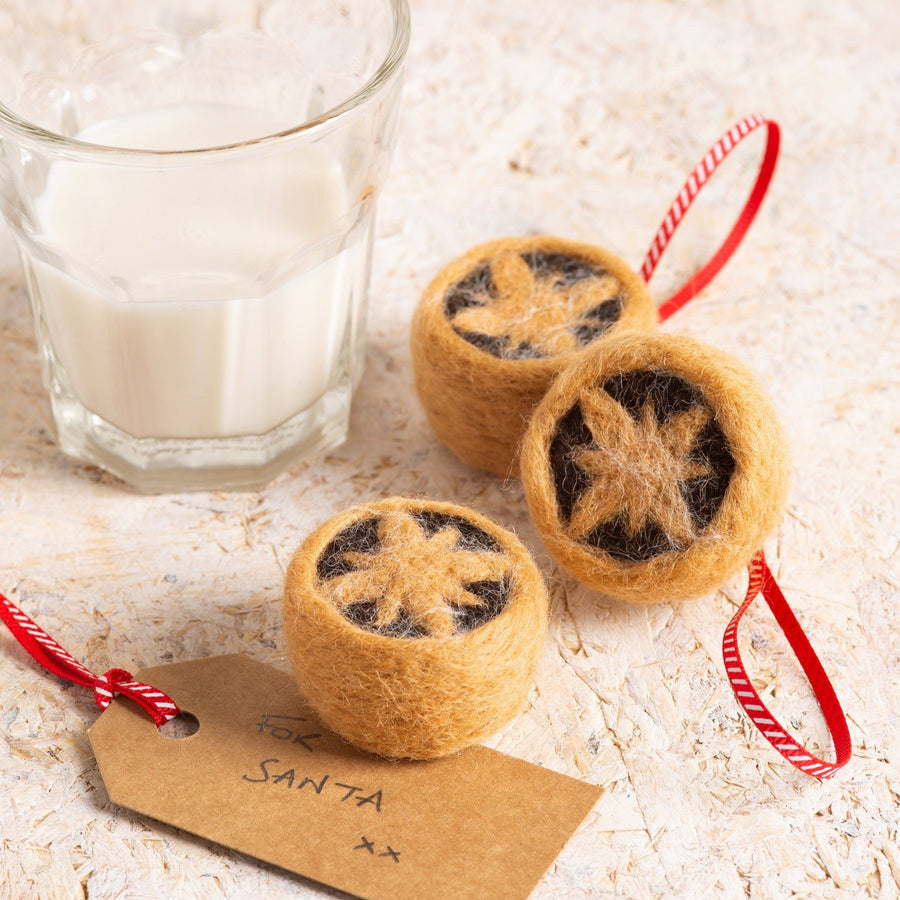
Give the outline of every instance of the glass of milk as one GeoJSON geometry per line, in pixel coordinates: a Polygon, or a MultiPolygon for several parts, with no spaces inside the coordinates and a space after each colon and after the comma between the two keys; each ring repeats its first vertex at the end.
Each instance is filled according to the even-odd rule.
{"type": "Polygon", "coordinates": [[[339,444],[346,436],[352,389],[363,368],[365,314],[376,202],[393,148],[403,61],[410,33],[405,0],[6,0],[0,6],[0,205],[19,245],[60,446],[68,454],[104,467],[143,491],[260,487],[285,468],[339,444]]]}

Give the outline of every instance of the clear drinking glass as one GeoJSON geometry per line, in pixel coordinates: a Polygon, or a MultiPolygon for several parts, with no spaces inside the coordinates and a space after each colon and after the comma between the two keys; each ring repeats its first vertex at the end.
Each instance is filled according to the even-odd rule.
{"type": "Polygon", "coordinates": [[[395,137],[402,67],[410,30],[405,0],[0,0],[0,204],[20,249],[60,445],[65,453],[103,466],[142,490],[261,487],[286,466],[339,444],[346,435],[352,388],[363,366],[365,315],[376,200],[385,176],[395,137]]]}

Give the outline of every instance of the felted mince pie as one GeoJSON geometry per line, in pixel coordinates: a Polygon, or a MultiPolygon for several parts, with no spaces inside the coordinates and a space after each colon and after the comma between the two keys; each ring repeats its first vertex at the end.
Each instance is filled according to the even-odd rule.
{"type": "Polygon", "coordinates": [[[514,473],[517,449],[532,411],[560,370],[599,342],[626,330],[656,328],[657,311],[642,279],[615,255],[593,246],[552,237],[540,236],[503,239],[477,246],[445,268],[426,289],[413,320],[411,341],[417,391],[436,434],[462,462],[503,475],[514,473]]]}
{"type": "Polygon", "coordinates": [[[324,524],[308,537],[289,564],[284,601],[284,619],[293,668],[300,689],[326,726],[360,748],[389,757],[429,758],[445,755],[475,743],[510,721],[524,704],[547,629],[548,601],[542,578],[526,549],[514,535],[473,511],[449,503],[394,498],[347,510],[324,524]]]}
{"type": "Polygon", "coordinates": [[[612,596],[635,602],[659,602],[684,599],[712,591],[749,561],[778,521],[784,509],[789,475],[788,447],[773,408],[747,369],[724,353],[684,336],[632,334],[610,340],[560,376],[534,414],[522,447],[522,475],[530,512],[553,558],[582,582],[612,596]]]}

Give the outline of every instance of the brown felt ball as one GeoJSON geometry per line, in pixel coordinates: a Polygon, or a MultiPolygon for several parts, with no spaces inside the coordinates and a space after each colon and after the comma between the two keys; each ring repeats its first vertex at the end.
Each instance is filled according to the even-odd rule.
{"type": "Polygon", "coordinates": [[[531,412],[561,369],[610,337],[628,330],[646,330],[656,328],[657,311],[642,279],[617,257],[597,247],[552,237],[540,236],[504,239],[477,246],[442,270],[424,293],[413,319],[411,342],[417,391],[435,433],[462,462],[503,475],[515,474],[517,449],[531,412]]]}
{"type": "Polygon", "coordinates": [[[283,609],[291,661],[300,690],[326,725],[358,747],[388,757],[430,758],[445,755],[472,745],[509,722],[523,707],[547,629],[548,601],[542,578],[526,549],[514,535],[473,511],[449,503],[394,498],[351,509],[328,521],[306,539],[289,564],[283,609]]]}
{"type": "Polygon", "coordinates": [[[785,506],[790,466],[786,442],[772,406],[749,372],[728,355],[685,336],[633,334],[611,339],[560,375],[534,414],[523,443],[521,470],[530,512],[551,554],[562,566],[587,585],[624,600],[649,603],[686,599],[714,590],[751,558],[781,517],[785,506]]]}

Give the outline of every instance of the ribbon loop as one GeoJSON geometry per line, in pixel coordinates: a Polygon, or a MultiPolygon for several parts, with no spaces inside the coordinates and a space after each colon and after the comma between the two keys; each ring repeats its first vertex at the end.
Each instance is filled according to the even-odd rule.
{"type": "Polygon", "coordinates": [[[641,267],[641,274],[645,282],[649,282],[667,246],[687,211],[708,180],[729,154],[752,132],[764,125],[767,129],[767,143],[757,178],[746,203],[726,239],[709,261],[659,307],[660,320],[664,321],[700,292],[715,277],[738,247],[758,212],[773,176],[780,146],[780,128],[776,121],[754,114],[738,121],[721,136],[699,162],[687,179],[672,203],[655,235],[641,267]]]}
{"type": "Polygon", "coordinates": [[[20,609],[0,593],[0,619],[29,654],[46,669],[58,676],[74,683],[93,689],[96,702],[101,710],[105,710],[116,695],[127,696],[147,711],[158,728],[180,713],[180,709],[168,695],[147,684],[133,680],[131,673],[124,669],[112,668],[102,675],[97,676],[75,659],[45,631],[20,609]]]}
{"type": "Polygon", "coordinates": [[[819,659],[784,596],[765,560],[763,552],[759,551],[750,563],[748,588],[743,602],[729,623],[723,639],[723,656],[727,675],[738,702],[756,726],[779,753],[793,765],[810,775],[822,779],[831,777],[852,758],[852,745],[845,716],[831,683],[819,659]],[[742,661],[737,637],[738,625],[750,606],[760,594],[765,599],[808,678],[824,716],[835,746],[836,758],[834,763],[821,759],[801,745],[777,720],[762,700],[752,684],[742,661]]]}

